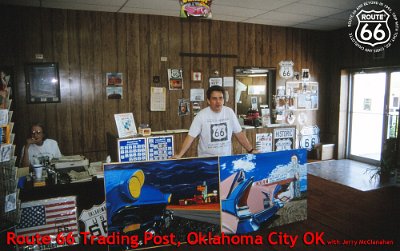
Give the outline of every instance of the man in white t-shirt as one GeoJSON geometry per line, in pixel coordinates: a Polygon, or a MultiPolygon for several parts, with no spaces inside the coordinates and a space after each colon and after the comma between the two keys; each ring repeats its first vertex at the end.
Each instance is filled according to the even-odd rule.
{"type": "Polygon", "coordinates": [[[246,149],[248,153],[252,153],[256,152],[253,148],[243,132],[236,116],[234,112],[231,108],[224,106],[224,99],[225,91],[223,87],[219,86],[212,86],[207,91],[207,100],[209,107],[202,109],[196,116],[193,121],[188,134],[183,143],[180,152],[172,157],[175,158],[181,158],[190,147],[196,137],[199,136],[198,153],[199,157],[232,155],[232,141],[231,143],[232,133],[236,137],[240,144],[246,149]]]}
{"type": "Polygon", "coordinates": [[[24,167],[36,164],[44,164],[54,158],[60,158],[62,155],[58,146],[58,143],[54,140],[46,138],[45,126],[39,123],[31,125],[31,135],[27,138],[26,143],[23,149],[22,160],[22,166],[24,167]]]}

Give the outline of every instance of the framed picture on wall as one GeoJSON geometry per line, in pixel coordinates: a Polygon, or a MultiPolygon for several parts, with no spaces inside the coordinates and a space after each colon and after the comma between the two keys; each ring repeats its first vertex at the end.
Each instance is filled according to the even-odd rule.
{"type": "Polygon", "coordinates": [[[110,73],[106,73],[106,85],[108,86],[112,86],[116,85],[120,86],[123,85],[123,73],[109,72],[110,73]]]}
{"type": "Polygon", "coordinates": [[[192,74],[192,81],[197,82],[201,82],[202,80],[202,72],[198,71],[193,71],[192,74]]]}
{"type": "Polygon", "coordinates": [[[210,78],[209,79],[209,86],[211,87],[216,85],[221,86],[223,86],[223,78],[219,77],[212,77],[210,78]]]}
{"type": "Polygon", "coordinates": [[[59,74],[58,63],[29,63],[25,65],[25,68],[26,98],[27,103],[56,103],[61,102],[60,93],[60,83],[59,74]]]}

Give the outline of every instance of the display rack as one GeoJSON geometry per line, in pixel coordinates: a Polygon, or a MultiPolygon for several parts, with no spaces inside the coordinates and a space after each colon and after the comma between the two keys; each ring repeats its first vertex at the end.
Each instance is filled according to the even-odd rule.
{"type": "Polygon", "coordinates": [[[10,97],[11,93],[11,87],[9,87],[0,91],[2,97],[0,107],[0,233],[14,228],[18,224],[20,217],[20,206],[18,184],[16,161],[14,140],[15,136],[12,132],[14,124],[15,123],[11,122],[13,113],[10,109],[12,100],[10,97]]]}
{"type": "Polygon", "coordinates": [[[0,218],[0,232],[6,231],[14,227],[18,223],[20,216],[20,203],[18,199],[19,197],[19,192],[17,188],[17,173],[15,165],[15,158],[10,161],[0,163],[0,218]]]}

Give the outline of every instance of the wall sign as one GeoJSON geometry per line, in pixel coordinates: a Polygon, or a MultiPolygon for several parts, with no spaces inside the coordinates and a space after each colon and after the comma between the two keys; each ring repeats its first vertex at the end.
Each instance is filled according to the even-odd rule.
{"type": "Polygon", "coordinates": [[[256,149],[261,152],[271,152],[272,150],[272,133],[257,133],[256,136],[256,149]]]}
{"type": "Polygon", "coordinates": [[[274,139],[275,151],[289,150],[294,148],[295,138],[295,128],[278,128],[274,129],[274,139]]]}
{"type": "Polygon", "coordinates": [[[219,77],[212,77],[210,78],[209,79],[209,86],[211,87],[216,85],[221,86],[223,86],[223,78],[219,77]]]}
{"type": "Polygon", "coordinates": [[[85,208],[82,212],[79,218],[79,220],[83,222],[85,225],[85,232],[91,233],[90,234],[86,236],[89,240],[91,235],[96,237],[101,236],[106,236],[107,234],[107,226],[106,209],[106,205],[105,201],[100,205],[95,205],[91,208],[87,210],[85,208]]]}
{"type": "Polygon", "coordinates": [[[183,70],[181,69],[168,69],[167,72],[168,72],[169,90],[183,90],[183,70]]]}
{"type": "Polygon", "coordinates": [[[180,13],[180,17],[183,18],[187,18],[191,17],[198,18],[206,18],[208,19],[212,18],[211,7],[211,2],[213,1],[207,0],[180,0],[181,8],[180,13]]]}
{"type": "Polygon", "coordinates": [[[290,79],[288,78],[293,78],[294,74],[293,65],[295,64],[291,61],[281,61],[279,64],[280,68],[279,69],[279,74],[281,78],[290,79]]]}
{"type": "Polygon", "coordinates": [[[192,81],[197,82],[201,82],[202,80],[202,72],[198,71],[194,71],[193,73],[192,71],[192,75],[191,77],[192,81]]]}
{"type": "Polygon", "coordinates": [[[150,110],[153,111],[166,111],[166,88],[164,87],[151,87],[150,90],[150,110]]]}
{"type": "Polygon", "coordinates": [[[311,150],[314,146],[314,145],[319,143],[320,141],[319,133],[320,129],[319,130],[318,126],[314,125],[315,126],[305,126],[301,129],[300,134],[300,140],[299,142],[300,148],[306,148],[307,150],[311,150]]]}

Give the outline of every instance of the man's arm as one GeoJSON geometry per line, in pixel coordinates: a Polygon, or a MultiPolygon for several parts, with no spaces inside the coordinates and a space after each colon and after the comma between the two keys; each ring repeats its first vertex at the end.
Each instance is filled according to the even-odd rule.
{"type": "Polygon", "coordinates": [[[244,134],[242,130],[241,132],[235,133],[234,134],[237,139],[239,142],[245,149],[248,153],[258,153],[258,151],[254,149],[248,140],[245,134],[244,134]]]}
{"type": "Polygon", "coordinates": [[[29,145],[27,146],[25,146],[23,150],[22,160],[21,163],[21,167],[29,167],[30,164],[28,151],[29,145]]]}
{"type": "Polygon", "coordinates": [[[181,149],[179,153],[174,155],[172,158],[174,159],[178,159],[182,157],[187,151],[189,149],[195,138],[191,136],[188,134],[185,139],[182,145],[181,149]]]}
{"type": "Polygon", "coordinates": [[[28,148],[29,150],[30,145],[35,143],[35,140],[31,138],[28,138],[24,147],[23,148],[23,152],[21,162],[21,167],[28,167],[30,166],[30,162],[28,148]]]}

